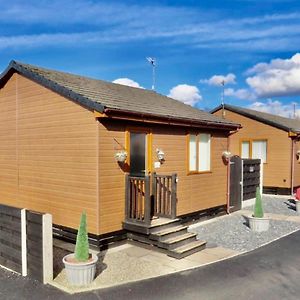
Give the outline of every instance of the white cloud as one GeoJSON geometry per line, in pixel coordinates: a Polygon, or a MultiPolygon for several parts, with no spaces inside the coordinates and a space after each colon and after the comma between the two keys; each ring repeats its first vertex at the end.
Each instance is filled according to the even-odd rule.
{"type": "Polygon", "coordinates": [[[179,84],[171,89],[168,96],[172,98],[180,101],[184,103],[192,106],[196,104],[198,101],[202,100],[202,97],[199,90],[196,86],[193,86],[185,84],[179,84]]]}
{"type": "Polygon", "coordinates": [[[139,88],[140,88],[144,89],[143,88],[140,84],[131,79],[127,78],[118,78],[113,81],[113,83],[115,83],[128,86],[139,88]]]}
{"type": "MultiPolygon", "coordinates": [[[[248,106],[248,108],[263,112],[269,113],[286,117],[292,118],[294,115],[294,103],[283,104],[282,102],[276,100],[274,101],[269,99],[267,102],[255,102],[248,106]]],[[[296,109],[296,117],[299,118],[300,116],[300,109],[296,109]]]]}
{"type": "Polygon", "coordinates": [[[71,44],[78,47],[92,42],[103,45],[103,43],[116,43],[154,39],[160,39],[160,42],[164,42],[208,49],[237,50],[249,52],[254,51],[265,51],[290,50],[298,47],[300,36],[300,12],[275,14],[229,18],[210,11],[206,11],[185,6],[175,6],[160,4],[146,5],[138,3],[128,3],[124,4],[118,1],[65,0],[41,1],[30,0],[24,1],[20,0],[6,1],[1,1],[0,27],[7,28],[6,32],[16,32],[8,29],[12,24],[12,29],[20,25],[24,25],[23,36],[4,34],[0,37],[5,43],[0,42],[0,49],[9,48],[11,43],[16,47],[21,47],[25,44],[29,47],[45,47],[49,45],[62,47],[71,44]],[[38,25],[41,36],[32,34],[28,29],[38,25]],[[5,45],[6,38],[13,38],[5,45]],[[64,33],[67,38],[60,38],[64,33]],[[87,33],[84,28],[90,28],[87,33]],[[72,28],[81,28],[76,31],[72,28]]]}
{"type": "Polygon", "coordinates": [[[289,59],[275,59],[268,63],[260,63],[248,70],[247,74],[255,74],[247,78],[246,81],[249,85],[259,97],[287,96],[296,95],[300,95],[300,53],[297,53],[289,59]]]}
{"type": "Polygon", "coordinates": [[[224,90],[224,95],[226,96],[230,96],[243,100],[254,100],[256,99],[256,95],[254,93],[247,89],[237,89],[237,90],[230,88],[228,88],[224,90]]]}
{"type": "Polygon", "coordinates": [[[208,79],[204,79],[200,80],[200,83],[206,83],[210,85],[219,86],[224,82],[226,84],[236,84],[236,80],[235,82],[236,76],[232,73],[230,73],[226,75],[214,75],[210,78],[208,79]]]}

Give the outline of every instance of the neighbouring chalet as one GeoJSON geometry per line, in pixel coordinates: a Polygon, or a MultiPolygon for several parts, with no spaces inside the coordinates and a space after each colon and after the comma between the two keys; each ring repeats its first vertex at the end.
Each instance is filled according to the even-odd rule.
{"type": "Polygon", "coordinates": [[[243,158],[261,158],[264,164],[263,169],[263,183],[265,192],[291,194],[295,188],[300,186],[300,168],[299,155],[300,145],[299,141],[300,133],[300,119],[293,119],[240,107],[225,104],[223,109],[221,105],[210,111],[216,116],[223,117],[224,120],[231,120],[242,125],[242,129],[230,137],[230,151],[234,154],[241,156],[243,158]]]}
{"type": "Polygon", "coordinates": [[[133,239],[137,234],[146,239],[151,235],[154,244],[175,251],[178,258],[185,251],[192,251],[199,246],[193,234],[187,233],[186,228],[181,226],[178,217],[225,210],[228,202],[227,187],[227,166],[222,159],[222,153],[228,149],[228,136],[240,126],[235,123],[210,114],[149,90],[135,88],[47,69],[12,61],[2,74],[0,80],[0,203],[51,213],[57,231],[72,239],[74,235],[72,229],[77,228],[82,210],[87,212],[90,237],[96,243],[107,241],[113,236],[130,232],[133,239]],[[193,244],[184,249],[185,240],[193,244]]]}

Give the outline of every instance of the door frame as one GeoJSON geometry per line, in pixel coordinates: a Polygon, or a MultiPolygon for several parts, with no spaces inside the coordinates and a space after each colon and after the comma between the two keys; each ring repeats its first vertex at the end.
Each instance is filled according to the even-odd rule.
{"type": "Polygon", "coordinates": [[[126,162],[130,168],[130,134],[131,132],[138,133],[145,133],[146,135],[146,143],[145,147],[146,151],[145,156],[145,166],[146,170],[145,173],[146,175],[152,172],[152,131],[150,128],[140,127],[135,127],[129,126],[131,127],[126,127],[125,136],[125,148],[127,152],[127,157],[126,162]]]}

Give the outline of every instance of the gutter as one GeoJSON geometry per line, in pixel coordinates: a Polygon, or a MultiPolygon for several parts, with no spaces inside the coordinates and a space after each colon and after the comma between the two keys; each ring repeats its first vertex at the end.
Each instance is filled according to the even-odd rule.
{"type": "MultiPolygon", "coordinates": [[[[153,114],[147,113],[143,113],[128,111],[121,110],[109,108],[105,108],[104,110],[104,114],[115,113],[130,115],[135,117],[139,117],[142,121],[155,122],[155,120],[147,120],[147,118],[151,117],[155,119],[160,120],[158,119],[167,120],[163,123],[167,123],[170,125],[184,125],[192,127],[198,124],[203,126],[216,128],[219,129],[230,130],[234,129],[241,128],[241,124],[236,124],[222,123],[206,121],[202,120],[203,121],[192,119],[194,120],[183,118],[158,116],[153,114]],[[173,122],[177,122],[182,124],[177,124],[173,122]]],[[[118,116],[111,116],[113,119],[114,117],[118,118],[118,116]]]]}

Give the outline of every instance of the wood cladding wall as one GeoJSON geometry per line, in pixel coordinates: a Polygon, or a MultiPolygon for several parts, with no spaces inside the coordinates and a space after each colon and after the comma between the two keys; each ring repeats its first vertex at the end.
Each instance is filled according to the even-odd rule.
{"type": "MultiPolygon", "coordinates": [[[[227,149],[227,138],[224,133],[204,131],[212,134],[211,149],[212,164],[211,173],[187,175],[187,131],[179,128],[166,126],[153,126],[147,125],[146,127],[140,126],[141,129],[151,129],[152,135],[152,170],[160,174],[167,174],[178,173],[178,204],[177,215],[182,215],[226,204],[226,193],[227,169],[222,160],[222,152],[227,149]],[[161,148],[165,152],[166,160],[164,164],[158,169],[154,169],[154,163],[156,159],[156,148],[161,148]]],[[[125,137],[126,128],[133,126],[131,124],[119,121],[110,122],[103,120],[99,124],[100,155],[99,160],[99,194],[100,204],[99,208],[100,226],[100,232],[103,233],[120,230],[122,222],[124,219],[124,211],[125,171],[128,171],[128,167],[120,167],[114,158],[114,154],[119,150],[124,149],[126,144],[125,137]]],[[[135,129],[139,128],[135,124],[135,129]]]]}
{"type": "Polygon", "coordinates": [[[298,142],[295,142],[295,151],[294,156],[295,154],[294,169],[294,187],[300,187],[300,159],[296,159],[298,158],[297,153],[297,151],[300,151],[300,141],[296,141],[298,142]]]}
{"type": "Polygon", "coordinates": [[[87,210],[89,232],[98,234],[98,197],[97,164],[98,160],[97,145],[98,138],[97,123],[91,112],[65,98],[18,74],[14,74],[0,91],[0,202],[5,204],[53,214],[53,223],[77,229],[79,223],[80,215],[83,209],[87,210]]]}
{"type": "MultiPolygon", "coordinates": [[[[240,146],[241,140],[252,139],[267,139],[267,163],[264,164],[264,186],[274,187],[289,188],[291,185],[291,142],[287,132],[238,114],[227,110],[225,110],[225,118],[241,124],[244,127],[230,137],[230,151],[236,155],[240,155],[240,146]]],[[[222,111],[220,110],[214,114],[222,117],[222,111]]]]}

